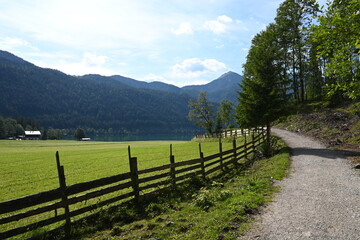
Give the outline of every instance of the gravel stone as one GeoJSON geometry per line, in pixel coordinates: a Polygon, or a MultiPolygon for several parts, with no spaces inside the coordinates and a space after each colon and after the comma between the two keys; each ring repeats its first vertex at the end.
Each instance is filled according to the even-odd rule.
{"type": "Polygon", "coordinates": [[[317,141],[299,134],[279,129],[272,129],[272,133],[282,138],[291,149],[292,155],[292,169],[289,177],[276,183],[282,190],[274,196],[273,202],[263,209],[262,213],[256,217],[253,227],[246,235],[239,238],[244,240],[253,239],[263,239],[285,240],[308,239],[360,240],[360,172],[352,167],[349,161],[340,153],[334,150],[328,149],[323,145],[317,141]]]}

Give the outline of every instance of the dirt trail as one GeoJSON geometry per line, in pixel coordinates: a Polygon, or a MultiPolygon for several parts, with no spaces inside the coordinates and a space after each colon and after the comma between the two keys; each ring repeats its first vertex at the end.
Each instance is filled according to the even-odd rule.
{"type": "Polygon", "coordinates": [[[258,218],[255,222],[254,227],[247,235],[238,239],[272,239],[276,240],[315,239],[360,240],[360,171],[353,168],[343,155],[336,151],[328,149],[318,142],[307,137],[287,131],[278,129],[273,129],[273,133],[283,139],[292,150],[292,172],[289,178],[277,183],[282,189],[274,198],[272,203],[264,209],[263,213],[258,218]]]}

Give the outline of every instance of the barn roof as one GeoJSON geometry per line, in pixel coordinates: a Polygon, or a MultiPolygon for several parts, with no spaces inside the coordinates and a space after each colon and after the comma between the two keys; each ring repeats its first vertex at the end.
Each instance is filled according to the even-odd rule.
{"type": "Polygon", "coordinates": [[[41,135],[41,132],[39,131],[25,131],[25,135],[29,136],[30,135],[41,135]]]}

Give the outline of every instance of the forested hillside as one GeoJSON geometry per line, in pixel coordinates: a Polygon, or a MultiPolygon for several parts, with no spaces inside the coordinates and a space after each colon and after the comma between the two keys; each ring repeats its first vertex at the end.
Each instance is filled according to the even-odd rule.
{"type": "Polygon", "coordinates": [[[84,126],[99,129],[106,129],[111,128],[115,131],[167,131],[175,130],[180,131],[193,129],[193,125],[187,119],[189,97],[185,95],[175,95],[167,92],[163,92],[135,89],[115,81],[105,84],[97,78],[90,81],[86,78],[70,76],[55,70],[39,68],[34,65],[24,61],[7,52],[0,52],[0,84],[2,88],[0,98],[0,114],[4,117],[21,117],[35,118],[43,127],[74,128],[78,126],[84,126]]]}
{"type": "MultiPolygon", "coordinates": [[[[24,117],[37,120],[41,126],[46,129],[50,127],[60,129],[74,129],[79,126],[87,128],[109,130],[113,133],[134,132],[174,132],[193,131],[196,127],[188,120],[187,115],[189,111],[188,104],[191,97],[196,97],[203,89],[199,86],[192,90],[184,90],[175,86],[159,82],[147,83],[120,76],[113,76],[107,77],[99,75],[71,76],[56,70],[41,68],[23,60],[8,52],[0,51],[0,83],[2,87],[0,97],[0,116],[7,118],[10,117],[15,118],[24,117]]],[[[228,73],[227,81],[233,83],[232,98],[236,93],[234,86],[238,86],[239,75],[235,73],[228,73]],[[229,80],[229,75],[236,76],[229,80]]],[[[219,94],[225,90],[219,86],[209,87],[205,89],[216,95],[218,100],[222,100],[218,97],[226,97],[226,94],[219,94]]],[[[222,77],[213,82],[225,81],[222,77]]],[[[227,83],[226,87],[232,85],[227,83]]]]}

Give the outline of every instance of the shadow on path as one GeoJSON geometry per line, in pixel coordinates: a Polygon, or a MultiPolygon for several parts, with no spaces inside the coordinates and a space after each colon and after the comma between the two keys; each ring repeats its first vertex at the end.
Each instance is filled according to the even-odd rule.
{"type": "Polygon", "coordinates": [[[290,148],[293,156],[308,155],[312,155],[320,157],[328,158],[332,159],[341,158],[345,158],[345,156],[360,156],[360,152],[345,150],[322,149],[306,148],[301,148],[296,147],[294,148],[290,148]]]}

